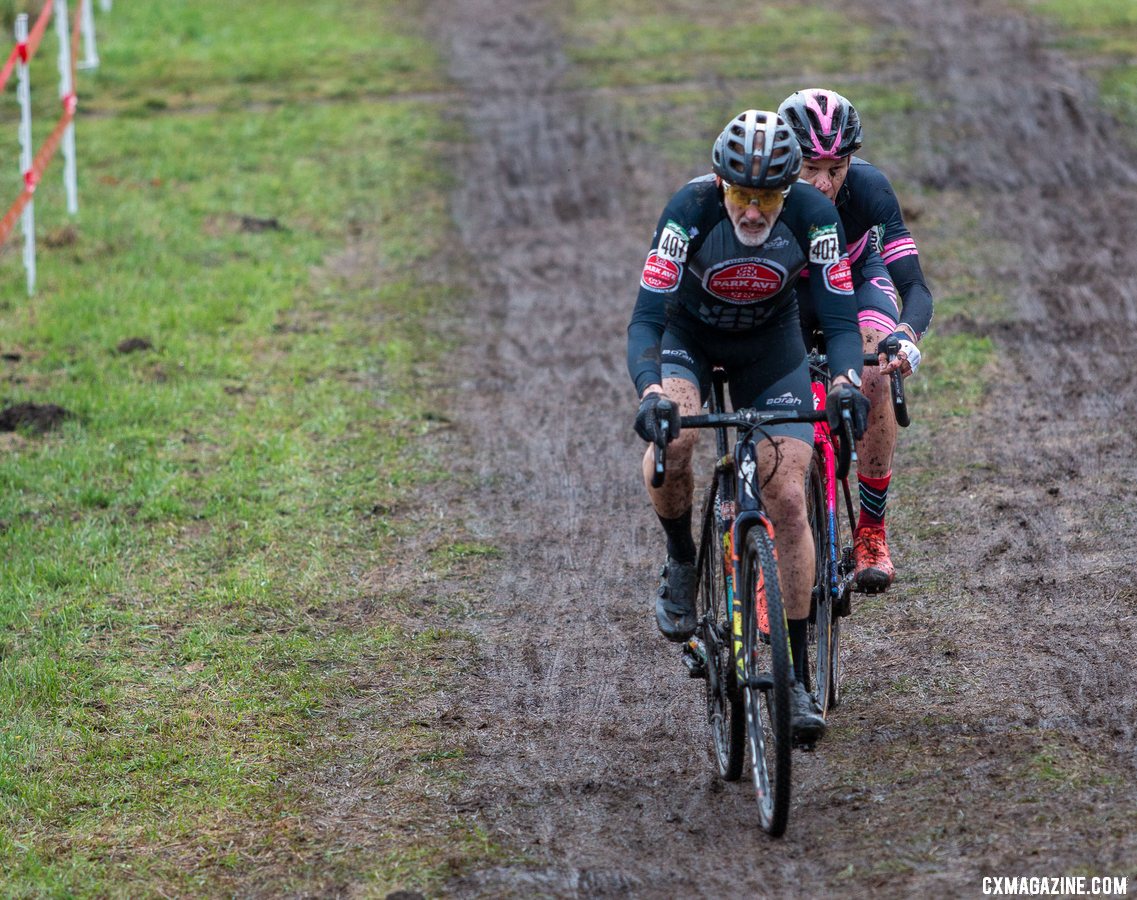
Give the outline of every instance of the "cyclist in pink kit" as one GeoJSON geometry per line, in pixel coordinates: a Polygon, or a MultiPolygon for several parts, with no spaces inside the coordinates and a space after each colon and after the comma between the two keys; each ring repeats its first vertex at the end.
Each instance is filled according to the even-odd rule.
{"type": "MultiPolygon", "coordinates": [[[[903,220],[899,203],[888,179],[874,166],[852,155],[863,145],[860,115],[846,98],[830,90],[805,89],[788,96],[778,110],[795,135],[804,154],[800,180],[808,181],[836,204],[846,236],[865,352],[879,351],[880,343],[891,336],[900,342],[897,360],[880,368],[865,367],[862,387],[872,403],[867,432],[857,448],[860,513],[854,537],[855,585],[860,592],[875,593],[888,589],[895,575],[887,540],[885,517],[898,426],[889,399],[888,373],[898,369],[905,377],[915,374],[922,358],[917,344],[930,325],[934,303],[921,269],[917,247],[903,220]]],[[[803,326],[807,333],[814,331],[808,291],[801,291],[803,326]]]]}

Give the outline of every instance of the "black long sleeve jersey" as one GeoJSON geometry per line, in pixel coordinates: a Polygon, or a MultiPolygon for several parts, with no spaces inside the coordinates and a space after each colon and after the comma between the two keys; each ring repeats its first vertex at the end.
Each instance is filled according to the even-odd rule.
{"type": "Polygon", "coordinates": [[[844,228],[835,207],[822,193],[803,181],[791,187],[780,215],[763,245],[750,247],[738,240],[713,174],[691,180],[671,198],[659,219],[641,278],[639,291],[628,328],[627,365],[638,392],[660,380],[660,341],[670,314],[687,315],[710,327],[735,333],[761,329],[796,302],[795,285],[801,272],[809,271],[808,283],[800,289],[808,290],[826,341],[832,371],[861,370],[862,345],[844,228]]]}
{"type": "Polygon", "coordinates": [[[879,253],[885,264],[902,303],[901,318],[920,336],[928,329],[933,315],[933,300],[920,265],[917,246],[903,220],[899,202],[887,177],[877,168],[864,160],[853,157],[845,181],[835,200],[846,233],[850,262],[854,269],[875,251],[879,253]]]}

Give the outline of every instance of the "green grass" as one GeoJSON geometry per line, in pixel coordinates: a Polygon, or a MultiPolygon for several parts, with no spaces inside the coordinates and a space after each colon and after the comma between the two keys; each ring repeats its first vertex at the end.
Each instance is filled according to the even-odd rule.
{"type": "MultiPolygon", "coordinates": [[[[747,107],[775,109],[788,94],[802,87],[823,84],[848,93],[869,110],[889,108],[898,118],[917,105],[906,85],[878,86],[857,77],[885,63],[900,47],[898,34],[885,32],[822,5],[766,4],[757,7],[734,0],[717,8],[713,19],[699,5],[676,0],[661,5],[640,0],[576,0],[564,13],[560,22],[567,35],[567,54],[576,67],[568,81],[585,87],[633,89],[613,99],[625,128],[652,144],[672,169],[689,174],[705,165],[711,139],[736,112],[747,107]],[[692,83],[718,83],[717,90],[693,87],[692,83]]],[[[669,185],[661,185],[661,199],[669,185]]]]}
{"type": "MultiPolygon", "coordinates": [[[[433,50],[398,24],[406,4],[329,2],[248,6],[204,2],[117,5],[99,20],[101,69],[79,74],[79,218],[65,215],[58,160],[35,194],[40,245],[38,292],[27,299],[17,237],[0,250],[2,350],[20,357],[3,362],[3,402],[57,403],[75,414],[57,432],[0,435],[0,539],[0,892],[7,896],[116,896],[315,892],[358,879],[395,887],[412,876],[398,867],[375,870],[376,859],[399,854],[405,823],[443,815],[438,796],[407,793],[398,778],[371,801],[383,810],[397,789],[403,802],[385,835],[318,828],[326,793],[344,790],[338,771],[384,751],[410,778],[431,777],[451,785],[464,751],[427,723],[409,733],[408,710],[464,670],[476,650],[462,634],[410,622],[373,574],[388,563],[393,539],[416,531],[399,506],[444,472],[423,437],[444,426],[425,376],[449,345],[435,327],[454,302],[446,270],[424,279],[418,270],[452,235],[432,169],[442,108],[396,94],[441,87],[433,50]],[[145,337],[153,349],[119,354],[115,346],[128,337],[145,337]]],[[[418,885],[499,850],[460,817],[414,841],[415,851],[440,861],[418,885]]],[[[460,541],[428,565],[443,569],[492,556],[492,548],[460,541]]],[[[50,34],[33,68],[33,85],[50,84],[55,40],[50,34]]],[[[52,88],[37,92],[37,142],[54,118],[52,88]]]]}
{"type": "Polygon", "coordinates": [[[580,66],[582,83],[593,85],[653,85],[688,82],[709,77],[758,80],[785,79],[798,66],[802,78],[814,79],[841,73],[872,71],[896,49],[892,36],[824,6],[783,3],[747,4],[736,0],[716,6],[714,17],[708,17],[705,7],[676,0],[659,4],[642,0],[576,0],[565,13],[564,24],[571,32],[568,57],[580,66]]]}
{"type": "Polygon", "coordinates": [[[1137,71],[1132,62],[1137,50],[1137,6],[1128,0],[1016,0],[1019,6],[1047,17],[1059,28],[1058,42],[1062,49],[1092,61],[1100,84],[1103,103],[1124,121],[1130,121],[1137,112],[1137,71]]]}
{"type": "Polygon", "coordinates": [[[101,68],[90,99],[93,108],[133,111],[145,115],[148,111],[209,104],[234,107],[249,103],[291,103],[305,99],[358,99],[366,95],[433,90],[442,87],[437,68],[424,64],[423,43],[399,26],[399,14],[415,15],[414,4],[366,3],[348,4],[338,0],[319,0],[309,3],[236,4],[219,0],[181,1],[153,5],[131,4],[114,9],[107,26],[117,35],[129,35],[130,40],[107,40],[100,46],[101,68]]]}

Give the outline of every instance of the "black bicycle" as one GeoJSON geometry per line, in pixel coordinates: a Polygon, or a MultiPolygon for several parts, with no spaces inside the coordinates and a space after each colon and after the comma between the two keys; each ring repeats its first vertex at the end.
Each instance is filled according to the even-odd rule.
{"type": "MultiPolygon", "coordinates": [[[[697,565],[698,580],[696,633],[684,647],[684,659],[693,677],[705,677],[707,713],[718,771],[726,781],[740,778],[748,751],[761,827],[772,835],[783,835],[788,821],[791,790],[792,730],[790,700],[793,670],[774,542],[774,529],[763,507],[756,446],[764,427],[791,422],[819,422],[826,419],[824,410],[777,412],[746,410],[724,413],[725,374],[714,371],[708,414],[682,417],[679,428],[712,428],[716,437],[716,464],[703,501],[697,565]],[[728,430],[736,429],[737,438],[731,443],[728,430]]],[[[656,445],[656,481],[663,481],[665,445],[656,445]]],[[[846,426],[851,437],[853,425],[846,411],[846,426]]]]}

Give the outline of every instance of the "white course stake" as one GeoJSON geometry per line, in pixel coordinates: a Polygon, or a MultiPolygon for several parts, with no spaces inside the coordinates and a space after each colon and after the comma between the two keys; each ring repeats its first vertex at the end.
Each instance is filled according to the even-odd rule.
{"type": "MultiPolygon", "coordinates": [[[[77,101],[73,88],[71,73],[71,49],[67,0],[56,0],[54,15],[59,45],[60,97],[64,105],[74,113],[74,107],[77,101]]],[[[78,211],[75,139],[73,119],[65,128],[62,139],[62,151],[64,166],[64,183],[69,214],[76,215],[78,211]]]]}
{"type": "MultiPolygon", "coordinates": [[[[30,86],[29,72],[26,48],[28,37],[28,15],[21,13],[16,18],[15,33],[17,45],[25,49],[18,57],[17,72],[17,96],[21,112],[19,131],[21,177],[25,185],[32,184],[33,147],[32,140],[30,86]]],[[[27,275],[28,295],[34,294],[36,277],[34,200],[30,199],[22,213],[22,226],[25,240],[23,257],[27,275]]]]}
{"type": "Polygon", "coordinates": [[[110,11],[112,7],[112,0],[100,0],[100,5],[101,11],[106,12],[110,11]]]}
{"type": "Polygon", "coordinates": [[[78,63],[78,68],[86,70],[97,68],[99,64],[96,42],[95,27],[92,0],[78,0],[82,3],[81,24],[85,54],[84,59],[78,63]]]}

